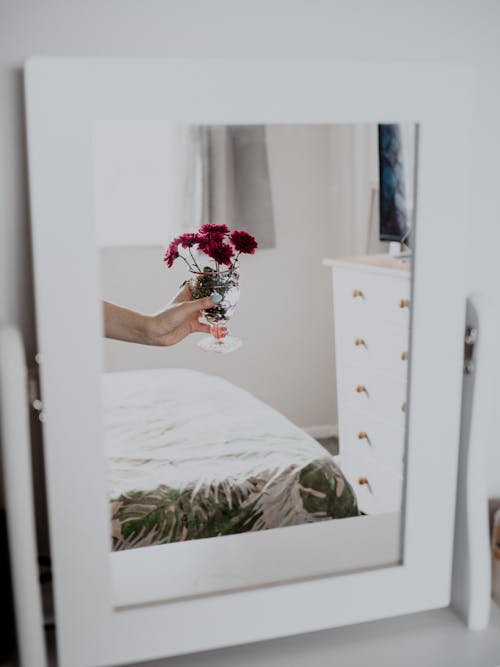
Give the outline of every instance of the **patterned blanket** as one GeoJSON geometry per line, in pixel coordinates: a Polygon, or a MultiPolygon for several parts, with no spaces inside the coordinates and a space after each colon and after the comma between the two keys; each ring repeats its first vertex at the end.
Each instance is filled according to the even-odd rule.
{"type": "Polygon", "coordinates": [[[355,495],[331,456],[312,438],[279,413],[244,390],[220,378],[184,369],[162,369],[105,374],[103,387],[108,489],[112,519],[112,549],[117,550],[287,526],[359,515],[355,495]]]}

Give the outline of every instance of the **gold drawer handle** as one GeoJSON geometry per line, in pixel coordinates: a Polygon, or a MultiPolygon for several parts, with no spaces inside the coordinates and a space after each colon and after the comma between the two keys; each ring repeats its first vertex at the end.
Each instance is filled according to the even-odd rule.
{"type": "Polygon", "coordinates": [[[410,300],[408,299],[401,299],[400,302],[400,308],[409,308],[410,306],[410,300]]]}
{"type": "Polygon", "coordinates": [[[363,385],[357,385],[355,389],[357,393],[364,393],[368,394],[368,392],[365,386],[363,385]]]}
{"type": "Polygon", "coordinates": [[[408,360],[408,353],[409,352],[405,351],[401,353],[400,357],[402,361],[404,361],[408,360]]]}
{"type": "Polygon", "coordinates": [[[366,342],[361,338],[356,338],[354,343],[356,347],[362,346],[367,347],[366,342]]]}
{"type": "Polygon", "coordinates": [[[358,484],[361,485],[369,485],[369,482],[367,478],[365,477],[359,477],[358,480],[358,484]]]}
{"type": "Polygon", "coordinates": [[[406,402],[401,405],[401,411],[405,413],[406,413],[407,409],[407,405],[406,402]]]}
{"type": "Polygon", "coordinates": [[[355,289],[352,294],[353,298],[361,298],[364,296],[362,291],[358,289],[355,289]]]}
{"type": "Polygon", "coordinates": [[[367,433],[363,431],[360,431],[357,436],[359,440],[366,440],[366,441],[370,446],[371,444],[371,442],[369,437],[367,433]]]}

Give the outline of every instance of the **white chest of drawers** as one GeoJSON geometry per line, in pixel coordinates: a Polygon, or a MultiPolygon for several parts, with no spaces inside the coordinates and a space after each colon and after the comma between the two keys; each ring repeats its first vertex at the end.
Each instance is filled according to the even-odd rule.
{"type": "Polygon", "coordinates": [[[323,261],[332,270],[334,326],[335,337],[340,466],[355,491],[361,511],[367,514],[401,511],[404,463],[410,304],[410,265],[386,255],[367,256],[323,261]]]}

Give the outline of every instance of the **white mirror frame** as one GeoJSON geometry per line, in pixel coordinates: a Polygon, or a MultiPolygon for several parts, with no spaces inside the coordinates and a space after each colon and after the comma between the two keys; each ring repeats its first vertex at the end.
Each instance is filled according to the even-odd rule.
{"type": "Polygon", "coordinates": [[[30,186],[38,331],[45,421],[43,425],[60,667],[84,667],[137,661],[289,635],[449,605],[459,431],[465,304],[463,280],[465,223],[468,219],[472,83],[472,70],[462,66],[365,64],[361,63],[55,59],[35,58],[26,64],[26,85],[30,186]],[[109,525],[104,478],[100,390],[102,321],[97,299],[99,292],[93,206],[92,135],[94,122],[104,119],[165,119],[195,123],[323,123],[418,122],[420,126],[419,173],[413,303],[408,448],[401,563],[393,566],[322,577],[182,599],[118,608],[113,603],[109,548],[109,525]]]}

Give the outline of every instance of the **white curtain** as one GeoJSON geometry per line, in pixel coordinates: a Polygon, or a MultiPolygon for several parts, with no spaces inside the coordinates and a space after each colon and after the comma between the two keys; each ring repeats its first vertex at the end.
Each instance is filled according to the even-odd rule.
{"type": "Polygon", "coordinates": [[[194,231],[210,220],[209,211],[210,180],[209,157],[209,145],[208,128],[201,126],[177,126],[175,133],[175,139],[174,150],[176,167],[174,177],[175,215],[175,232],[194,231]]]}
{"type": "Polygon", "coordinates": [[[378,240],[379,213],[378,208],[378,145],[377,126],[373,124],[347,124],[343,125],[332,125],[329,130],[331,165],[332,235],[331,246],[336,257],[349,256],[385,252],[388,246],[378,240]]]}
{"type": "Polygon", "coordinates": [[[179,223],[183,231],[193,231],[204,223],[227,224],[231,229],[242,228],[256,237],[260,248],[275,247],[275,229],[265,125],[251,126],[194,126],[179,128],[177,152],[179,166],[177,180],[179,223]]]}

